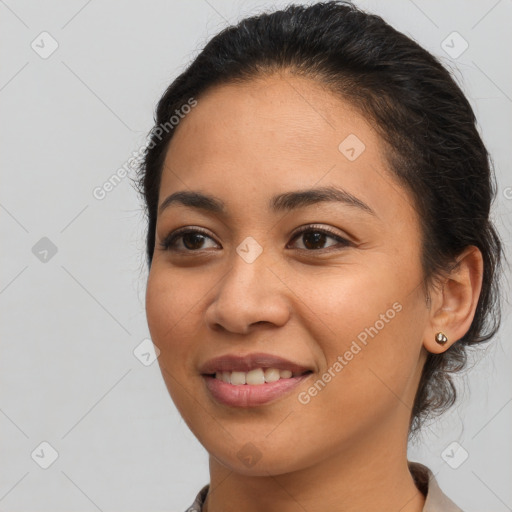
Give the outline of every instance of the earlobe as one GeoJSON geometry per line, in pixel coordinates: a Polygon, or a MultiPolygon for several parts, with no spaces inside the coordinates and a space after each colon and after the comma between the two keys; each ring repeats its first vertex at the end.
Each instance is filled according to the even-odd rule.
{"type": "Polygon", "coordinates": [[[425,333],[423,343],[426,350],[432,353],[443,353],[452,345],[466,334],[470,327],[474,317],[482,286],[483,270],[483,260],[481,252],[476,246],[469,246],[456,258],[456,264],[439,289],[435,291],[431,304],[429,325],[425,333]]]}

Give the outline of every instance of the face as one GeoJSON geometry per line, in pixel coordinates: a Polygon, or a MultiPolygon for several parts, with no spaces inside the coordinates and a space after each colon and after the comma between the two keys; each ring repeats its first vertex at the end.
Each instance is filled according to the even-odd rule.
{"type": "MultiPolygon", "coordinates": [[[[176,191],[196,192],[211,197],[224,206],[222,212],[206,208],[206,202],[171,201],[158,213],[154,256],[149,274],[146,301],[148,323],[152,339],[160,351],[159,362],[169,393],[187,424],[209,453],[221,464],[234,471],[251,475],[280,474],[305,468],[337,454],[360,453],[386,441],[405,438],[423,360],[422,342],[428,318],[421,281],[419,220],[410,194],[395,181],[385,158],[384,144],[371,123],[344,101],[308,79],[289,75],[275,75],[240,84],[218,86],[203,96],[177,127],[166,156],[159,195],[159,206],[176,191]],[[220,355],[248,356],[254,353],[280,357],[302,368],[276,383],[234,385],[202,375],[203,366],[220,355]],[[319,188],[332,191],[327,197],[286,195],[319,188]],[[273,385],[273,398],[260,389],[273,385]],[[183,227],[189,233],[169,237],[183,227]]],[[[280,367],[279,363],[256,360],[255,367],[280,367]]]]}

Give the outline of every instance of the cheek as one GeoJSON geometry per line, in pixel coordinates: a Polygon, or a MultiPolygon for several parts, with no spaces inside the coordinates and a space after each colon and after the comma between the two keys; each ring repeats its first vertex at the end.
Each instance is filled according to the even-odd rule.
{"type": "Polygon", "coordinates": [[[404,269],[398,274],[396,268],[380,264],[370,268],[348,269],[333,277],[333,272],[323,275],[317,275],[315,279],[296,279],[297,295],[303,298],[303,309],[300,315],[308,320],[307,329],[321,348],[323,367],[319,368],[322,380],[311,392],[314,396],[323,395],[321,399],[313,398],[312,402],[329,402],[329,414],[342,414],[349,410],[352,416],[361,418],[369,414],[368,408],[372,403],[377,408],[387,404],[400,402],[399,397],[405,394],[415,370],[421,348],[421,325],[424,320],[420,289],[410,290],[414,269],[404,269]]]}
{"type": "Polygon", "coordinates": [[[197,384],[191,386],[191,378],[195,370],[192,364],[192,357],[198,342],[195,328],[198,317],[196,308],[201,308],[201,299],[205,293],[205,289],[190,284],[190,279],[180,279],[176,272],[171,272],[167,269],[163,269],[155,265],[151,269],[147,284],[146,299],[146,311],[147,321],[152,341],[160,351],[158,362],[164,382],[175,405],[193,432],[195,424],[189,424],[188,418],[193,415],[193,403],[189,397],[198,389],[197,384]]]}
{"type": "Polygon", "coordinates": [[[308,318],[308,329],[315,333],[314,339],[321,343],[327,354],[334,358],[350,349],[351,342],[357,339],[362,343],[371,339],[373,334],[380,337],[394,325],[399,324],[404,316],[404,300],[407,293],[403,276],[395,275],[395,270],[387,267],[381,262],[376,262],[375,265],[362,266],[348,265],[344,268],[326,270],[309,276],[296,274],[293,281],[294,292],[300,300],[295,303],[303,309],[300,315],[308,318]]]}
{"type": "Polygon", "coordinates": [[[168,360],[168,354],[171,350],[174,356],[171,360],[176,361],[181,358],[176,357],[190,345],[187,341],[195,329],[198,308],[200,308],[206,289],[198,283],[190,283],[190,279],[186,279],[168,270],[159,268],[158,265],[152,267],[148,279],[146,295],[146,316],[153,343],[160,349],[161,355],[160,359],[168,360]]]}

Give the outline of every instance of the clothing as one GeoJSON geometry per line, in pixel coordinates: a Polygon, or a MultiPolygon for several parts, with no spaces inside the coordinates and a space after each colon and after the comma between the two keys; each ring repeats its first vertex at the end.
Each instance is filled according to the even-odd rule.
{"type": "MultiPolygon", "coordinates": [[[[426,497],[425,503],[422,512],[464,512],[457,505],[446,496],[440,488],[431,470],[423,464],[408,461],[408,466],[418,488],[426,497]]],[[[193,504],[184,512],[201,512],[209,487],[208,483],[198,493],[193,504]]]]}

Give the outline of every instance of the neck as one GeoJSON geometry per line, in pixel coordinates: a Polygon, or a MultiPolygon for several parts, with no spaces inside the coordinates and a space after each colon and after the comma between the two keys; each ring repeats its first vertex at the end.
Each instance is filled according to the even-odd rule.
{"type": "Polygon", "coordinates": [[[315,512],[335,511],[340,512],[397,512],[422,512],[426,498],[416,486],[408,468],[406,439],[399,445],[393,442],[393,436],[378,436],[374,430],[369,438],[354,442],[337,453],[333,453],[316,464],[289,473],[273,475],[269,471],[267,476],[253,476],[234,472],[210,456],[210,489],[202,512],[218,512],[230,510],[243,510],[247,512],[257,512],[263,510],[270,512],[295,512],[299,509],[315,512]]]}

